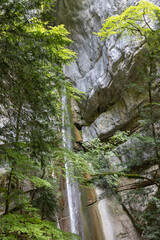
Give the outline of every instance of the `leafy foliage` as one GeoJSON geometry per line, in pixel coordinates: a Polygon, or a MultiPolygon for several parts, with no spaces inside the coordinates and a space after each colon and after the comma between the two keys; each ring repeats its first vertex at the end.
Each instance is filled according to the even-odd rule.
{"type": "Polygon", "coordinates": [[[57,176],[62,176],[65,178],[66,178],[65,165],[68,164],[69,164],[68,173],[70,175],[70,179],[79,183],[79,184],[83,184],[85,182],[85,178],[84,173],[88,173],[88,174],[92,173],[91,167],[88,164],[88,159],[83,156],[83,153],[81,156],[81,153],[76,153],[71,150],[67,148],[59,148],[54,151],[54,156],[56,160],[54,165],[50,167],[52,167],[57,176]]]}
{"type": "Polygon", "coordinates": [[[153,4],[147,1],[141,0],[137,6],[132,6],[125,10],[121,15],[113,16],[107,19],[106,20],[101,30],[97,35],[101,36],[102,39],[110,37],[111,35],[120,34],[124,35],[129,33],[132,37],[138,36],[138,39],[141,40],[144,45],[144,49],[142,53],[142,64],[138,70],[137,75],[138,79],[142,80],[138,83],[134,83],[130,84],[130,87],[134,87],[134,89],[138,90],[141,94],[145,94],[145,99],[148,95],[146,102],[140,110],[140,118],[141,116],[140,124],[143,129],[147,134],[147,136],[141,137],[145,143],[150,144],[152,149],[152,146],[157,154],[156,158],[159,163],[158,151],[159,145],[158,135],[156,132],[156,124],[158,123],[160,110],[159,106],[158,96],[157,92],[159,88],[159,81],[157,71],[157,65],[159,61],[159,54],[160,50],[159,45],[160,23],[159,25],[160,13],[160,8],[153,4]]]}
{"type": "Polygon", "coordinates": [[[6,240],[22,239],[43,240],[53,240],[51,239],[58,240],[72,240],[72,239],[76,240],[80,239],[79,237],[73,234],[63,232],[59,229],[56,227],[55,223],[41,220],[38,214],[26,214],[28,213],[22,214],[15,214],[9,213],[9,214],[5,216],[0,219],[0,223],[1,227],[0,234],[1,239],[6,240]]]}
{"type": "MultiPolygon", "coordinates": [[[[143,51],[141,48],[141,62],[139,67],[137,70],[135,80],[136,78],[140,81],[132,83],[129,87],[132,87],[141,94],[145,96],[146,102],[140,109],[140,121],[141,133],[136,136],[136,142],[130,147],[123,152],[124,156],[128,151],[129,161],[125,163],[128,166],[127,171],[140,171],[142,166],[144,168],[149,163],[151,166],[157,164],[160,166],[160,160],[159,151],[160,147],[158,126],[159,124],[160,111],[159,104],[159,76],[158,72],[160,47],[160,8],[152,3],[142,0],[136,6],[132,6],[127,9],[120,15],[113,16],[105,20],[105,22],[101,30],[97,35],[104,39],[114,35],[118,35],[124,37],[130,35],[130,39],[133,40],[139,41],[143,47],[143,51]]],[[[155,240],[160,238],[159,225],[159,218],[160,214],[159,209],[159,196],[150,198],[149,194],[141,188],[145,185],[141,185],[140,183],[139,188],[128,192],[126,204],[132,205],[134,199],[137,205],[140,200],[145,207],[146,198],[150,199],[148,206],[144,212],[139,212],[133,211],[132,213],[139,222],[138,223],[142,233],[142,239],[151,239],[155,240]]],[[[151,179],[145,179],[148,181],[148,185],[156,185],[159,192],[159,176],[156,170],[151,179]]],[[[128,173],[123,175],[130,177],[128,173]]],[[[133,178],[135,174],[131,174],[133,178]]],[[[135,177],[139,177],[137,173],[135,177]]],[[[132,139],[132,143],[134,139],[132,139]]]]}
{"type": "Polygon", "coordinates": [[[55,217],[56,213],[57,215],[59,204],[58,206],[60,194],[58,194],[58,190],[57,183],[54,187],[53,185],[52,188],[45,188],[45,187],[38,189],[36,196],[33,201],[33,206],[39,209],[40,209],[41,215],[41,219],[44,220],[48,220],[53,221],[55,217]]]}
{"type": "Polygon", "coordinates": [[[39,220],[50,218],[49,211],[54,215],[57,205],[57,201],[51,201],[51,197],[58,200],[58,187],[55,187],[55,181],[51,180],[55,171],[64,172],[63,163],[56,153],[56,151],[61,152],[62,139],[61,136],[61,98],[64,88],[69,96],[79,99],[79,92],[72,87],[71,83],[65,80],[63,73],[63,65],[68,64],[76,58],[76,54],[68,48],[72,41],[68,38],[69,32],[65,29],[63,25],[55,26],[55,19],[52,10],[56,1],[46,0],[37,0],[33,1],[27,0],[2,0],[0,8],[0,108],[0,165],[6,169],[6,178],[1,189],[2,196],[5,200],[5,216],[0,219],[2,226],[0,233],[4,239],[72,239],[72,236],[66,234],[55,228],[54,224],[39,220]],[[36,216],[30,217],[32,209],[26,214],[8,214],[11,208],[15,207],[15,210],[22,213],[28,205],[28,198],[29,192],[31,195],[29,202],[39,208],[39,217],[36,216]],[[46,193],[46,202],[44,202],[44,196],[46,193]],[[42,202],[38,206],[38,200],[42,202]],[[28,190],[24,189],[27,185],[28,190]]]}
{"type": "Polygon", "coordinates": [[[86,151],[87,152],[82,152],[80,153],[84,159],[85,159],[92,165],[93,171],[91,175],[92,176],[93,174],[95,183],[101,186],[108,186],[112,188],[113,189],[117,185],[117,181],[118,177],[116,173],[108,174],[111,172],[110,165],[108,161],[108,160],[113,154],[114,149],[115,149],[121,144],[128,140],[128,132],[117,131],[113,136],[108,139],[108,142],[101,142],[100,139],[95,139],[91,141],[88,143],[84,143],[84,147],[86,151]]]}
{"type": "Polygon", "coordinates": [[[160,213],[160,199],[156,197],[152,197],[149,203],[147,208],[143,214],[143,222],[142,227],[144,231],[143,233],[143,237],[148,239],[155,240],[159,239],[160,235],[160,231],[159,227],[160,223],[160,217],[159,219],[160,213]]]}
{"type": "Polygon", "coordinates": [[[151,41],[152,45],[155,44],[159,44],[159,36],[160,32],[157,28],[157,20],[160,16],[160,8],[153,4],[147,1],[141,0],[137,6],[132,6],[128,8],[120,15],[113,16],[105,20],[105,22],[101,30],[97,35],[103,38],[102,39],[102,40],[116,34],[130,34],[133,36],[138,35],[138,37],[146,42],[151,41]]]}

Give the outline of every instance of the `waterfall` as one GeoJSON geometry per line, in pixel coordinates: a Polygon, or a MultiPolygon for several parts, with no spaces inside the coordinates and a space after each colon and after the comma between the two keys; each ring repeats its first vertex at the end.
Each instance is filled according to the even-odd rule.
{"type": "MultiPolygon", "coordinates": [[[[65,167],[66,171],[66,186],[68,202],[69,215],[70,219],[70,230],[71,232],[79,235],[84,239],[84,235],[83,231],[81,215],[81,210],[80,212],[81,206],[80,193],[79,188],[77,183],[71,179],[69,171],[70,165],[69,159],[65,159],[66,161],[65,167]]],[[[62,97],[62,110],[63,116],[62,114],[63,123],[62,132],[63,144],[64,148],[66,148],[70,150],[73,150],[73,146],[72,139],[71,140],[72,133],[70,123],[70,115],[67,103],[67,99],[66,92],[65,90],[62,97]]]]}
{"type": "MultiPolygon", "coordinates": [[[[109,198],[105,196],[105,191],[100,188],[86,188],[82,189],[81,195],[82,203],[82,215],[81,212],[81,207],[80,192],[78,186],[76,182],[72,180],[71,171],[72,167],[69,159],[65,155],[66,181],[65,180],[66,187],[65,187],[67,198],[68,206],[70,229],[67,220],[66,230],[70,230],[70,232],[74,233],[80,236],[82,240],[122,240],[120,239],[136,240],[140,239],[138,234],[132,222],[128,216],[124,211],[121,205],[117,202],[116,197],[112,196],[109,198]]],[[[73,151],[72,134],[70,120],[70,112],[68,108],[66,92],[64,90],[62,99],[63,125],[62,131],[63,143],[63,147],[73,151]]],[[[68,219],[68,215],[65,215],[66,219],[68,219]]],[[[66,209],[68,207],[65,205],[66,209]]]]}
{"type": "MultiPolygon", "coordinates": [[[[70,231],[81,236],[82,240],[87,239],[91,239],[93,240],[100,239],[107,240],[105,239],[114,240],[114,238],[115,240],[113,227],[111,221],[111,216],[109,216],[109,212],[107,211],[106,206],[105,200],[100,202],[99,204],[96,204],[95,208],[91,209],[90,208],[91,212],[89,215],[87,213],[87,219],[85,222],[87,226],[84,227],[86,228],[87,227],[90,233],[89,232],[87,237],[85,228],[85,237],[84,236],[84,232],[81,214],[81,206],[80,193],[78,185],[75,181],[73,181],[71,176],[70,169],[70,164],[69,159],[65,159],[66,165],[65,163],[66,175],[66,186],[68,205],[69,214],[70,222],[70,231]],[[93,228],[97,228],[98,227],[97,231],[99,232],[97,234],[93,233],[93,236],[90,231],[94,232],[93,228]],[[96,218],[94,215],[96,212],[96,218]],[[89,227],[90,223],[92,226],[89,227]]],[[[67,100],[66,91],[64,90],[62,98],[62,116],[63,124],[62,131],[63,143],[63,147],[68,149],[72,151],[73,150],[72,133],[70,121],[70,113],[68,107],[67,100]]],[[[96,189],[95,195],[99,196],[100,194],[100,190],[96,189]]],[[[83,211],[83,218],[85,213],[83,211]]]]}

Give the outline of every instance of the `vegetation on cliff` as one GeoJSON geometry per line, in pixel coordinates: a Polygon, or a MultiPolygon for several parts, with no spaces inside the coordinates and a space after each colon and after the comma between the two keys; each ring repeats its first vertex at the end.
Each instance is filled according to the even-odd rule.
{"type": "MultiPolygon", "coordinates": [[[[134,147],[135,158],[131,158],[125,170],[119,173],[110,170],[106,159],[111,157],[118,146],[128,140],[128,133],[119,132],[108,140],[107,144],[96,140],[85,146],[86,152],[76,154],[62,148],[61,133],[61,97],[63,93],[62,86],[66,89],[68,95],[72,97],[77,94],[69,82],[65,80],[62,69],[63,65],[69,63],[75,59],[76,54],[67,48],[71,42],[66,29],[62,26],[55,26],[53,9],[54,3],[50,0],[38,0],[34,1],[26,0],[2,0],[0,8],[0,76],[0,104],[1,108],[0,115],[0,166],[4,167],[6,172],[2,174],[0,188],[4,210],[3,215],[0,219],[0,239],[67,239],[79,239],[74,235],[59,231],[54,222],[57,209],[57,200],[60,194],[56,180],[60,175],[65,175],[64,165],[65,161],[64,155],[69,156],[71,164],[71,172],[75,171],[77,180],[83,183],[82,173],[88,172],[87,161],[91,162],[93,167],[96,171],[92,177],[102,186],[109,187],[117,191],[117,181],[120,176],[149,180],[149,185],[156,185],[159,189],[159,181],[158,170],[151,179],[141,175],[136,170],[141,164],[138,160],[138,148],[134,147]]],[[[151,165],[156,164],[160,165],[159,148],[160,143],[157,129],[160,113],[157,89],[159,88],[158,71],[160,36],[160,8],[146,1],[140,1],[139,5],[130,7],[119,16],[115,16],[107,19],[98,35],[104,39],[116,34],[124,36],[129,34],[140,40],[143,48],[143,63],[138,71],[137,78],[142,80],[143,85],[132,82],[132,86],[146,93],[148,100],[140,110],[140,121],[142,134],[136,137],[155,153],[153,157],[149,159],[151,165]]],[[[158,216],[160,210],[159,193],[152,199],[140,219],[144,239],[156,240],[160,237],[158,216]]]]}
{"type": "MultiPolygon", "coordinates": [[[[138,178],[140,179],[144,177],[144,176],[138,174],[143,167],[157,165],[158,167],[150,177],[149,176],[148,186],[153,185],[158,188],[156,195],[152,198],[151,198],[144,212],[135,211],[135,218],[139,220],[139,226],[142,231],[142,239],[149,239],[156,240],[160,238],[159,223],[160,201],[159,197],[160,187],[160,178],[159,174],[160,160],[159,151],[160,147],[159,134],[160,105],[159,100],[159,84],[160,40],[160,8],[157,6],[147,1],[141,0],[138,5],[129,7],[120,15],[113,16],[107,19],[106,20],[101,30],[97,35],[101,37],[103,40],[117,34],[122,37],[130,35],[130,40],[133,41],[133,39],[140,42],[141,52],[141,61],[136,73],[136,77],[139,81],[131,83],[128,87],[132,87],[136,91],[145,94],[146,100],[145,104],[139,109],[140,121],[139,120],[140,128],[140,134],[133,136],[137,139],[137,143],[122,152],[124,155],[132,151],[128,160],[125,164],[125,171],[116,173],[109,172],[99,174],[99,176],[107,176],[111,175],[119,177],[121,175],[128,177],[138,178]],[[145,159],[145,162],[142,156],[147,150],[145,159]],[[150,149],[149,154],[147,149],[150,149]]],[[[148,194],[148,189],[142,190],[143,187],[148,185],[139,184],[139,190],[130,191],[130,196],[126,202],[126,204],[133,204],[133,195],[136,203],[141,200],[143,205],[142,197],[148,194]]]]}

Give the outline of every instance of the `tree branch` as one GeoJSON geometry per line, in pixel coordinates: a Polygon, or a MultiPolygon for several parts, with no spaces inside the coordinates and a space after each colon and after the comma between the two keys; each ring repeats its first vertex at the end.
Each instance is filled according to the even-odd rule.
{"type": "Polygon", "coordinates": [[[145,17],[145,9],[143,12],[143,17],[144,21],[148,27],[151,31],[155,32],[148,23],[145,17]]]}
{"type": "Polygon", "coordinates": [[[112,172],[107,172],[109,173],[103,173],[93,174],[91,175],[91,179],[88,180],[88,182],[95,178],[95,177],[106,176],[113,175],[117,175],[119,177],[125,177],[137,179],[147,180],[148,181],[154,185],[156,185],[159,189],[159,185],[156,181],[156,180],[148,178],[148,177],[137,174],[130,174],[119,172],[114,172],[116,173],[112,172]]]}

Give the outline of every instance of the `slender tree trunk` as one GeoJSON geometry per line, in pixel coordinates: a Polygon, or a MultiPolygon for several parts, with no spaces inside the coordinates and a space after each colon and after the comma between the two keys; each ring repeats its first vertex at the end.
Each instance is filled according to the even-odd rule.
{"type": "MultiPolygon", "coordinates": [[[[6,197],[5,208],[5,214],[7,214],[9,210],[10,200],[11,188],[12,180],[13,172],[15,168],[16,164],[16,160],[14,158],[12,161],[12,167],[9,175],[7,187],[6,197]]],[[[20,102],[18,110],[17,118],[16,127],[16,135],[15,139],[16,147],[18,147],[19,136],[20,132],[20,122],[22,107],[22,102],[20,102]]]]}
{"type": "Polygon", "coordinates": [[[8,214],[9,208],[10,198],[9,200],[10,196],[11,189],[12,177],[12,173],[13,169],[12,169],[9,175],[8,182],[7,190],[6,195],[5,209],[5,213],[3,214],[8,214]]]}
{"type": "Polygon", "coordinates": [[[21,102],[20,102],[18,110],[17,118],[16,129],[16,139],[15,137],[16,144],[18,144],[20,131],[20,121],[21,117],[22,107],[23,103],[21,102]]]}

